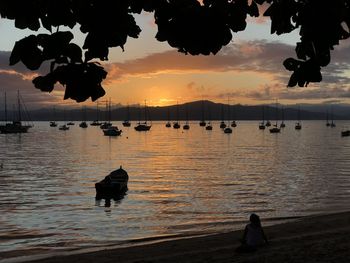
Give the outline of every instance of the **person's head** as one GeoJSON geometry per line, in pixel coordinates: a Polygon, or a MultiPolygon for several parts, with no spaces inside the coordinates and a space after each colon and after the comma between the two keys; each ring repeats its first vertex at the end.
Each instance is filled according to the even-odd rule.
{"type": "Polygon", "coordinates": [[[253,213],[253,214],[250,215],[250,222],[255,225],[257,226],[261,226],[260,217],[257,215],[253,213]]]}

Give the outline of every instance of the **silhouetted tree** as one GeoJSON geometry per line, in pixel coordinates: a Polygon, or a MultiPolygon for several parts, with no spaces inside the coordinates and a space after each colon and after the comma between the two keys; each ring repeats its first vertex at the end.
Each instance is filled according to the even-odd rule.
{"type": "Polygon", "coordinates": [[[51,62],[50,72],[46,75],[36,77],[33,81],[35,87],[43,91],[52,92],[57,81],[66,87],[64,99],[70,98],[80,102],[90,98],[94,101],[106,93],[100,83],[107,77],[107,72],[96,60],[104,61],[108,59],[109,47],[123,47],[129,37],[137,38],[141,31],[133,16],[143,11],[153,12],[158,29],[156,40],[167,41],[169,45],[186,54],[197,55],[215,54],[231,41],[233,32],[245,30],[247,16],[259,17],[258,5],[266,4],[270,5],[263,15],[271,18],[271,33],[281,35],[300,28],[300,41],[296,45],[296,58],[287,58],[283,63],[286,69],[292,71],[288,86],[307,86],[309,82],[318,82],[322,81],[321,67],[327,66],[331,60],[330,50],[342,40],[349,37],[350,19],[350,0],[204,0],[200,2],[196,0],[24,0],[0,0],[0,17],[15,20],[15,27],[22,29],[30,29],[35,31],[44,26],[51,34],[31,35],[15,43],[10,59],[11,66],[21,61],[29,70],[37,70],[45,60],[51,62]],[[81,32],[87,34],[82,48],[72,42],[73,34],[69,31],[59,31],[60,25],[72,28],[79,23],[81,32]]]}

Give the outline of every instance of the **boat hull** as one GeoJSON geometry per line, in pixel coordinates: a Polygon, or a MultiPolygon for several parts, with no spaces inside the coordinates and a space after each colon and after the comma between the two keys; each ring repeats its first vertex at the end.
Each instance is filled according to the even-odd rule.
{"type": "Polygon", "coordinates": [[[134,127],[136,131],[149,131],[151,128],[151,126],[140,124],[141,125],[136,125],[138,126],[134,127]]]}
{"type": "Polygon", "coordinates": [[[106,199],[118,199],[122,196],[124,196],[128,189],[127,185],[128,181],[128,175],[126,171],[121,168],[112,172],[99,182],[98,181],[95,185],[96,193],[96,198],[97,200],[106,199]]]}
{"type": "Polygon", "coordinates": [[[122,130],[117,129],[119,128],[114,128],[112,127],[108,129],[104,129],[103,132],[105,136],[120,136],[122,132],[122,130]]]}
{"type": "Polygon", "coordinates": [[[21,133],[27,133],[28,131],[32,126],[27,125],[23,125],[15,123],[8,123],[10,124],[2,125],[0,127],[0,133],[6,134],[21,133]]]}

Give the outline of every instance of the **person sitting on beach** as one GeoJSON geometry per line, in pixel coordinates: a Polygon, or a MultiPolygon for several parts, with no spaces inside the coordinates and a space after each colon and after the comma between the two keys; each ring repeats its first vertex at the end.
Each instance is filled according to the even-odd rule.
{"type": "Polygon", "coordinates": [[[268,244],[268,241],[262,228],[259,216],[253,213],[250,217],[250,222],[245,228],[242,240],[241,241],[242,245],[235,250],[238,252],[253,252],[257,250],[257,248],[263,245],[268,244]]]}

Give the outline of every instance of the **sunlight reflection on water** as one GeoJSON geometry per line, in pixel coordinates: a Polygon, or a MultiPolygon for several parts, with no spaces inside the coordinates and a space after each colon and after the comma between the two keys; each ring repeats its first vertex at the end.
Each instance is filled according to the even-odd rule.
{"type": "Polygon", "coordinates": [[[131,128],[123,128],[123,136],[115,138],[104,137],[98,127],[82,129],[75,125],[66,133],[49,127],[47,123],[37,123],[30,133],[19,135],[0,135],[0,160],[4,165],[0,172],[0,251],[41,247],[75,247],[100,244],[153,236],[227,230],[233,228],[233,222],[240,222],[247,219],[250,212],[258,212],[262,218],[284,217],[347,209],[350,195],[350,139],[340,137],[340,128],[330,129],[321,122],[304,121],[302,131],[295,131],[292,122],[286,122],[287,126],[281,134],[271,134],[267,131],[258,131],[257,122],[240,122],[231,135],[224,134],[216,124],[211,132],[201,128],[197,123],[192,123],[189,131],[166,129],[163,123],[154,123],[150,132],[140,133],[131,128]],[[94,183],[121,165],[128,171],[130,177],[127,195],[108,209],[104,208],[104,201],[96,203],[94,183]]]}

